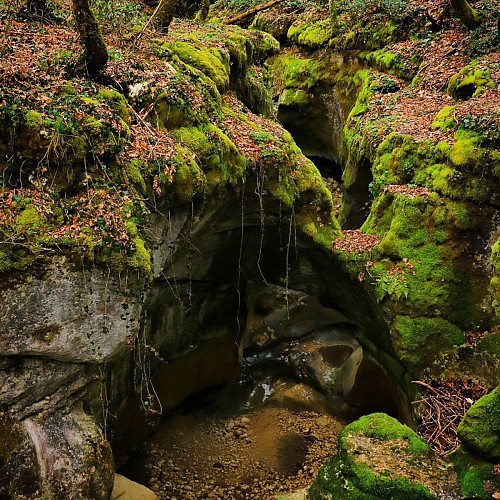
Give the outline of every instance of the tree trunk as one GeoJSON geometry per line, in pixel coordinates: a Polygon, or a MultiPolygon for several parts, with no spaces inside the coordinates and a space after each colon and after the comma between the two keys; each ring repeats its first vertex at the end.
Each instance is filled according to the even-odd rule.
{"type": "Polygon", "coordinates": [[[72,0],[73,15],[76,23],[77,31],[84,51],[80,57],[79,62],[83,69],[92,77],[102,70],[106,64],[108,59],[108,55],[106,46],[99,26],[94,16],[89,4],[89,0],[72,0]]]}
{"type": "Polygon", "coordinates": [[[108,55],[106,46],[99,26],[90,7],[89,0],[72,0],[73,14],[83,51],[78,61],[84,70],[92,77],[102,70],[106,64],[108,59],[108,55]]]}
{"type": "Polygon", "coordinates": [[[210,0],[202,0],[200,9],[196,15],[195,17],[195,21],[202,22],[204,22],[207,18],[209,13],[210,5],[210,0]]]}
{"type": "Polygon", "coordinates": [[[467,0],[451,0],[451,5],[456,15],[469,29],[473,29],[480,25],[480,20],[477,13],[470,5],[467,0]]]}
{"type": "Polygon", "coordinates": [[[157,12],[157,22],[160,28],[167,32],[178,6],[179,0],[160,0],[157,12]]]}

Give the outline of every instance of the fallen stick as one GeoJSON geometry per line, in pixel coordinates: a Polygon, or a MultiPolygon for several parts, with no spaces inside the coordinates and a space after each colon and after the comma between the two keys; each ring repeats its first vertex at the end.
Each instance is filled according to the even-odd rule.
{"type": "Polygon", "coordinates": [[[225,25],[234,24],[251,16],[259,12],[270,8],[284,0],[271,0],[269,2],[257,5],[257,6],[242,13],[226,19],[221,22],[225,25]]]}

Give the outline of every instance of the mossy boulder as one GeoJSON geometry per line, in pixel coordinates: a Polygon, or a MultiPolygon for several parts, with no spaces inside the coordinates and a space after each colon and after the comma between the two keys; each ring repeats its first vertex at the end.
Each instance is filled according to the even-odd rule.
{"type": "Polygon", "coordinates": [[[494,468],[492,463],[487,461],[475,454],[470,452],[462,446],[461,446],[449,456],[450,461],[452,462],[457,473],[461,486],[461,498],[471,498],[485,500],[490,500],[494,492],[500,491],[500,477],[494,473],[494,468]]]}
{"type": "Polygon", "coordinates": [[[184,62],[194,67],[214,81],[219,91],[223,91],[227,89],[229,85],[229,58],[224,56],[222,52],[208,48],[196,46],[192,43],[177,41],[168,45],[168,49],[184,62]]]}
{"type": "Polygon", "coordinates": [[[454,127],[456,124],[455,120],[453,117],[453,112],[457,106],[446,106],[440,110],[437,114],[431,126],[434,129],[438,129],[444,132],[449,129],[454,127]]]}
{"type": "Polygon", "coordinates": [[[273,81],[274,92],[278,94],[285,89],[294,89],[309,90],[322,83],[328,83],[333,77],[331,69],[327,59],[321,59],[306,56],[295,50],[289,50],[269,60],[270,71],[273,81]]]}
{"type": "Polygon", "coordinates": [[[457,100],[460,99],[465,100],[476,96],[480,94],[484,87],[495,88],[496,84],[491,78],[491,72],[488,68],[482,67],[477,61],[466,66],[450,78],[447,89],[448,93],[457,100]]]}
{"type": "Polygon", "coordinates": [[[397,499],[419,500],[447,498],[457,493],[459,489],[457,478],[451,468],[431,451],[428,445],[412,430],[386,414],[376,413],[362,417],[345,427],[339,436],[337,454],[321,468],[306,497],[310,500],[381,500],[390,498],[397,499]]]}
{"type": "Polygon", "coordinates": [[[490,393],[482,397],[469,409],[459,426],[457,431],[461,441],[466,447],[496,463],[500,462],[500,387],[498,387],[490,393]]]}
{"type": "Polygon", "coordinates": [[[492,247],[490,261],[492,269],[492,278],[491,276],[490,286],[492,298],[492,305],[495,311],[496,316],[500,318],[500,238],[498,238],[492,247]]]}
{"type": "Polygon", "coordinates": [[[334,30],[330,19],[320,19],[315,21],[299,19],[289,27],[287,35],[288,39],[293,40],[296,44],[304,46],[310,49],[317,49],[326,45],[327,45],[334,32],[334,30]]]}

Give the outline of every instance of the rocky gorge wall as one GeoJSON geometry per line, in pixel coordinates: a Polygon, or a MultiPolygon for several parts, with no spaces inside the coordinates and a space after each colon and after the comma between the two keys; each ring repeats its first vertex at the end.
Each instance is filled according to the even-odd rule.
{"type": "MultiPolygon", "coordinates": [[[[121,57],[110,62],[108,76],[115,85],[68,76],[65,60],[47,67],[34,57],[31,70],[47,72],[37,95],[20,98],[14,85],[2,95],[0,151],[2,155],[0,279],[0,476],[10,479],[0,484],[0,496],[32,498],[108,498],[114,481],[110,443],[117,458],[151,432],[164,412],[198,390],[227,382],[236,372],[245,348],[267,349],[284,338],[303,338],[340,324],[353,326],[362,358],[352,357],[351,384],[325,388],[359,413],[390,410],[403,421],[412,422],[407,406],[417,391],[410,380],[440,375],[478,378],[488,385],[495,385],[498,367],[498,161],[495,141],[484,146],[477,137],[450,128],[447,146],[442,137],[421,140],[398,130],[381,129],[381,118],[366,119],[379,101],[408,89],[395,63],[381,72],[381,48],[347,40],[350,34],[321,30],[319,38],[306,35],[327,19],[320,8],[314,17],[296,21],[286,39],[295,45],[279,52],[277,41],[261,31],[179,22],[170,35],[146,41],[133,55],[120,46],[121,57]],[[271,116],[271,100],[264,85],[266,70],[271,74],[278,115],[306,154],[332,160],[343,173],[344,198],[339,217],[346,228],[363,228],[357,232],[343,232],[333,213],[332,197],[315,165],[304,156],[292,137],[271,116]],[[351,390],[374,374],[366,366],[375,366],[394,402],[387,406],[365,405],[369,395],[351,390]],[[466,331],[484,332],[475,346],[466,342],[466,331]]],[[[471,437],[463,440],[492,461],[498,457],[471,437]]],[[[20,25],[4,29],[25,44],[20,25]]],[[[283,40],[259,16],[254,23],[283,40]]],[[[326,355],[300,371],[328,362],[326,355]]],[[[496,68],[490,75],[498,87],[496,68]]]]}

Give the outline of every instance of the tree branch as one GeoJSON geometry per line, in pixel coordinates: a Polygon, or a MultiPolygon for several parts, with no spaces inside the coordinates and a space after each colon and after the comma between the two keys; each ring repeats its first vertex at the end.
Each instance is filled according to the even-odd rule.
{"type": "Polygon", "coordinates": [[[226,25],[235,24],[259,12],[271,8],[284,0],[271,0],[269,2],[257,5],[257,6],[242,13],[229,18],[223,20],[222,24],[226,25]]]}

